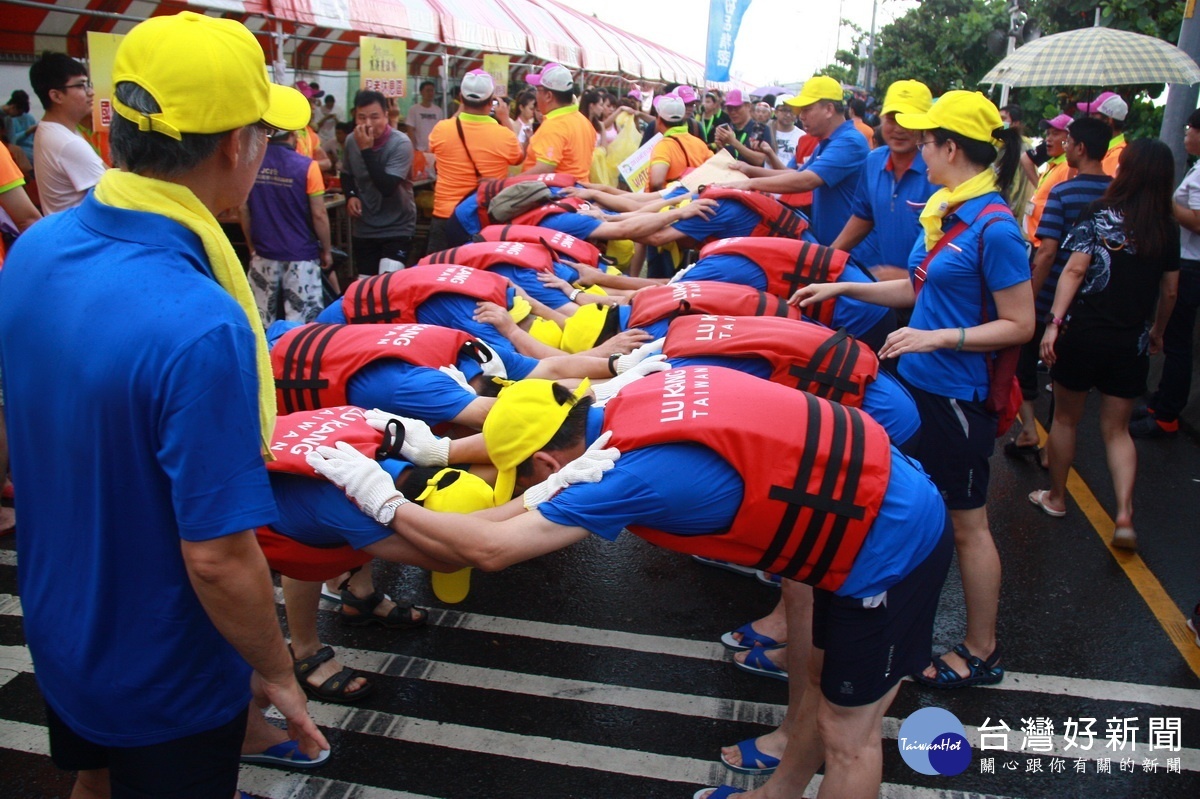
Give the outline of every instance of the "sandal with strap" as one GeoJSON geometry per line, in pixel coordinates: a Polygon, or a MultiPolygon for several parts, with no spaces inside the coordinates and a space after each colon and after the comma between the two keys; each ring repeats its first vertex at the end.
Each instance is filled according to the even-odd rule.
{"type": "Polygon", "coordinates": [[[720,641],[728,649],[734,651],[743,651],[760,647],[768,649],[774,649],[783,646],[787,641],[778,641],[769,636],[763,635],[754,630],[751,621],[740,627],[721,636],[720,641]],[[741,634],[741,639],[734,638],[734,634],[741,634]]]}
{"type": "Polygon", "coordinates": [[[971,654],[963,642],[954,647],[952,651],[964,660],[969,670],[968,676],[961,676],[940,657],[933,657],[932,662],[937,672],[935,678],[929,678],[919,672],[911,676],[913,680],[926,686],[941,689],[950,689],[968,687],[976,685],[990,685],[998,683],[1003,679],[1005,672],[1003,667],[999,665],[1001,648],[997,647],[986,661],[971,654]]]}
{"type": "Polygon", "coordinates": [[[780,763],[780,759],[761,751],[757,746],[757,739],[751,738],[740,742],[736,745],[741,755],[741,765],[735,766],[725,759],[724,753],[720,757],[722,764],[728,769],[736,773],[758,776],[766,776],[774,773],[780,763]]]}
{"type": "Polygon", "coordinates": [[[377,624],[389,629],[410,629],[422,626],[426,623],[428,613],[424,608],[415,607],[409,602],[395,601],[395,607],[385,616],[377,615],[374,610],[389,597],[377,590],[365,598],[356,597],[348,588],[343,588],[341,592],[342,609],[340,617],[343,623],[350,626],[366,626],[377,624]],[[347,614],[345,608],[350,608],[357,612],[353,614],[347,614]],[[413,610],[417,611],[417,617],[413,617],[413,610]]]}
{"type": "Polygon", "coordinates": [[[356,690],[349,690],[348,686],[356,678],[365,676],[362,672],[346,667],[317,686],[312,685],[306,678],[321,665],[335,658],[335,652],[330,646],[324,646],[313,655],[302,659],[295,659],[293,654],[295,676],[300,685],[308,696],[324,701],[341,704],[359,701],[371,693],[373,685],[369,682],[356,690]]]}

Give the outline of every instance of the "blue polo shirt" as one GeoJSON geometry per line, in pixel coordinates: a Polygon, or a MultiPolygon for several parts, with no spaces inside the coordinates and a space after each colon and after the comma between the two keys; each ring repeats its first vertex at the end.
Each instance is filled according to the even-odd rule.
{"type": "MultiPolygon", "coordinates": [[[[679,281],[698,281],[707,280],[742,284],[763,291],[767,290],[767,278],[762,269],[752,260],[745,256],[729,253],[707,257],[697,262],[679,281]]],[[[834,328],[845,327],[850,334],[859,337],[867,335],[889,312],[889,308],[842,296],[835,300],[832,321],[834,328]]],[[[875,281],[853,262],[849,262],[837,282],[849,282],[868,283],[875,281]]],[[[860,142],[863,137],[856,132],[860,142]]]]}
{"type": "MultiPolygon", "coordinates": [[[[347,545],[360,550],[392,535],[391,529],[362,512],[337,486],[327,480],[279,472],[270,472],[270,484],[279,512],[279,519],[271,526],[274,531],[300,543],[314,547],[329,548],[347,545]]],[[[379,463],[394,479],[412,465],[402,461],[388,459],[379,463]]]]}
{"type": "Polygon", "coordinates": [[[799,171],[812,171],[825,182],[814,190],[811,217],[811,228],[818,242],[824,245],[830,245],[841,232],[851,215],[852,202],[867,156],[870,151],[863,137],[850,121],[845,121],[818,144],[812,155],[799,171]]]}
{"type": "Polygon", "coordinates": [[[711,239],[749,236],[760,220],[759,216],[748,207],[734,200],[722,199],[717,201],[716,211],[708,220],[701,216],[697,216],[675,222],[674,229],[691,239],[701,242],[711,239]]]}
{"type": "Polygon", "coordinates": [[[869,152],[851,204],[852,215],[872,223],[878,261],[862,261],[867,267],[879,264],[906,266],[914,244],[922,230],[918,219],[926,202],[938,187],[928,182],[926,168],[920,152],[916,153],[912,163],[898,179],[893,168],[890,149],[884,145],[869,152]]]}
{"type": "MultiPolygon", "coordinates": [[[[564,213],[550,215],[538,225],[566,233],[585,241],[603,221],[575,213],[564,213]]],[[[473,192],[456,206],[454,216],[466,232],[472,236],[479,234],[482,228],[478,213],[478,200],[476,194],[473,192]]],[[[562,189],[550,187],[551,196],[556,197],[560,195],[562,189]]]]}
{"type": "Polygon", "coordinates": [[[105,747],[147,746],[214,729],[246,711],[251,668],[213,625],[190,584],[180,542],[205,542],[276,521],[276,512],[262,459],[254,337],[244,312],[213,278],[202,243],[195,234],[162,216],[102,206],[90,192],[79,207],[46,218],[20,236],[0,273],[0,345],[13,479],[21,488],[21,532],[17,542],[25,634],[38,684],[47,702],[74,732],[105,747]]]}
{"type": "MultiPolygon", "coordinates": [[[[538,512],[557,525],[581,527],[608,540],[615,540],[626,526],[639,525],[680,535],[702,535],[729,528],[745,493],[743,478],[713,450],[694,443],[669,443],[623,452],[616,464],[598,483],[572,485],[538,508],[538,512]]],[[[892,447],[890,480],[880,510],[838,595],[854,598],[874,597],[899,581],[928,556],[942,536],[947,516],[940,494],[919,467],[892,447]]],[[[604,428],[601,409],[590,411],[586,435],[590,444],[604,428]]]]}
{"type": "MultiPolygon", "coordinates": [[[[944,247],[927,267],[927,279],[914,307],[909,326],[921,330],[969,328],[983,323],[983,302],[986,296],[988,320],[996,319],[996,309],[990,294],[1031,280],[1025,241],[1015,220],[1007,215],[986,226],[978,218],[981,210],[990,203],[1005,204],[1000,194],[993,192],[966,202],[943,219],[943,230],[948,230],[960,219],[971,225],[954,240],[953,245],[944,247]]],[[[932,352],[904,354],[899,361],[898,372],[908,383],[933,394],[969,401],[980,401],[987,397],[988,385],[986,361],[983,353],[939,349],[932,352]]],[[[926,254],[924,235],[918,237],[907,263],[911,274],[920,265],[926,254]]]]}

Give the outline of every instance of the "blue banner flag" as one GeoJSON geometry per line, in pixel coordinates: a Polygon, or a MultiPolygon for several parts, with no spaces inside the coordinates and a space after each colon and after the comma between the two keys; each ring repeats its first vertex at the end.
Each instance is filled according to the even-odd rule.
{"type": "Polygon", "coordinates": [[[730,67],[733,56],[734,46],[743,16],[752,0],[710,0],[710,9],[705,79],[708,81],[725,82],[730,79],[730,67]]]}

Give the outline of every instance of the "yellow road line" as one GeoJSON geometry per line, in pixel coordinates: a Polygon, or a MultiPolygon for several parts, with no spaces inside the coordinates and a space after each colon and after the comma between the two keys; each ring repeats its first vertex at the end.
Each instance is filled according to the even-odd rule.
{"type": "MultiPolygon", "coordinates": [[[[1091,490],[1075,469],[1071,467],[1067,481],[1067,489],[1087,518],[1096,533],[1120,566],[1193,672],[1200,678],[1200,647],[1196,646],[1193,635],[1186,625],[1186,618],[1138,553],[1112,547],[1110,543],[1115,525],[1091,490]]],[[[1037,429],[1044,446],[1046,432],[1039,421],[1037,429]]]]}

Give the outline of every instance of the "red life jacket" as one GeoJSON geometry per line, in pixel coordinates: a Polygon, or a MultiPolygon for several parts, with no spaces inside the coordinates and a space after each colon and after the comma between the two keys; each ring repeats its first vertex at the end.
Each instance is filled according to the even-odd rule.
{"type": "Polygon", "coordinates": [[[309,324],[287,331],[272,348],[270,356],[276,384],[277,404],[287,413],[343,405],[347,402],[346,388],[351,377],[367,364],[383,359],[395,359],[418,366],[434,368],[455,364],[464,348],[472,344],[472,338],[464,332],[438,326],[402,323],[393,325],[373,324],[348,325],[328,324],[309,324]]]}
{"type": "Polygon", "coordinates": [[[373,323],[416,322],[416,310],[429,298],[438,293],[455,293],[507,307],[507,279],[500,275],[464,266],[448,265],[443,267],[414,267],[371,277],[356,281],[349,286],[342,300],[344,316],[351,324],[373,323]]]}
{"type": "Polygon", "coordinates": [[[553,272],[554,262],[552,251],[536,243],[514,242],[499,241],[471,243],[433,253],[418,261],[417,266],[448,264],[456,264],[485,270],[495,266],[510,266],[528,268],[544,272],[553,272]]]}
{"type": "Polygon", "coordinates": [[[729,529],[705,535],[683,535],[631,525],[632,532],[663,548],[735,562],[833,591],[842,586],[882,504],[890,476],[891,450],[886,431],[862,412],[732,370],[715,367],[692,367],[654,374],[626,387],[605,409],[605,427],[615,432],[610,444],[623,452],[666,443],[699,442],[719,454],[744,480],[743,499],[729,529]]]}
{"type": "Polygon", "coordinates": [[[789,305],[779,297],[739,284],[714,281],[685,281],[677,283],[640,289],[631,299],[632,308],[627,327],[632,328],[644,326],[661,320],[689,314],[711,314],[735,316],[774,316],[801,319],[799,310],[789,305]]]}
{"type": "Polygon", "coordinates": [[[513,218],[512,223],[523,226],[537,226],[548,217],[556,214],[577,212],[585,201],[574,197],[563,197],[542,205],[513,218]]]}
{"type": "Polygon", "coordinates": [[[487,179],[481,181],[475,195],[478,202],[478,214],[482,228],[494,224],[488,215],[488,208],[492,200],[504,189],[522,182],[537,181],[544,183],[549,187],[564,188],[574,186],[577,181],[573,175],[565,173],[541,173],[537,174],[524,174],[505,178],[487,179]]]}
{"type": "Polygon", "coordinates": [[[680,316],[670,324],[662,351],[668,358],[711,355],[741,358],[756,357],[769,361],[772,368],[771,381],[807,392],[819,397],[855,407],[861,407],[866,387],[877,378],[879,361],[869,347],[857,341],[843,330],[835,331],[811,322],[767,317],[739,317],[703,315],[680,316]]]}
{"type": "Polygon", "coordinates": [[[516,241],[534,243],[539,243],[557,253],[559,260],[566,260],[599,268],[601,252],[597,247],[588,242],[562,232],[537,226],[509,224],[507,225],[491,225],[484,227],[478,235],[483,241],[516,241]]]}
{"type": "Polygon", "coordinates": [[[399,458],[400,445],[403,441],[402,430],[397,429],[386,434],[374,429],[366,422],[364,409],[352,406],[342,405],[277,416],[270,447],[275,460],[267,462],[266,468],[271,471],[317,478],[319,476],[305,460],[305,456],[320,446],[334,446],[342,440],[372,459],[399,458]]]}
{"type": "MultiPolygon", "coordinates": [[[[714,241],[701,249],[699,259],[716,255],[738,255],[749,259],[762,270],[767,280],[767,292],[788,300],[798,288],[814,283],[836,282],[845,270],[849,257],[847,252],[800,240],[790,241],[770,240],[742,237],[714,241]]],[[[804,315],[831,327],[835,301],[825,301],[805,308],[804,315]]]]}
{"type": "Polygon", "coordinates": [[[708,186],[700,194],[700,199],[730,200],[740,203],[758,215],[759,221],[751,233],[751,237],[773,237],[791,239],[797,239],[810,226],[805,218],[770,195],[761,192],[740,190],[722,187],[708,186]]]}

